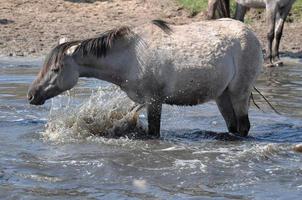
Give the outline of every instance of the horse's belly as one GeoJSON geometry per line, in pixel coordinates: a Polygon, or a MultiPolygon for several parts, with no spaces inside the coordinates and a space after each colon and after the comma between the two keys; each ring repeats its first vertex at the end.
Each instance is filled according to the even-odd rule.
{"type": "Polygon", "coordinates": [[[206,102],[218,98],[225,89],[234,75],[234,71],[232,65],[232,59],[224,59],[220,62],[216,62],[218,63],[214,66],[209,65],[205,67],[185,68],[183,69],[179,68],[175,74],[171,73],[165,77],[165,86],[163,90],[163,94],[165,103],[173,105],[194,105],[201,104],[206,102]]]}
{"type": "Polygon", "coordinates": [[[164,102],[166,104],[172,105],[187,106],[191,106],[201,104],[209,101],[213,99],[212,97],[205,95],[196,95],[193,94],[189,95],[182,95],[167,97],[164,102]]]}
{"type": "Polygon", "coordinates": [[[265,0],[236,0],[238,3],[247,7],[254,8],[264,8],[266,7],[265,0]]]}
{"type": "Polygon", "coordinates": [[[195,105],[204,103],[216,98],[222,92],[224,87],[219,85],[216,86],[218,87],[211,87],[204,85],[204,87],[185,87],[181,89],[179,88],[168,95],[166,95],[164,99],[164,103],[172,105],[195,105]]]}

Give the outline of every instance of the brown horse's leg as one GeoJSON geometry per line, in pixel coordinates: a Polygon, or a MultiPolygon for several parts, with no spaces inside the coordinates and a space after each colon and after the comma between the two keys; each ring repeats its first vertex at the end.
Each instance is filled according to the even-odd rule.
{"type": "Polygon", "coordinates": [[[215,17],[215,12],[217,8],[218,2],[220,0],[208,0],[208,4],[207,17],[209,19],[214,19],[215,17]]]}
{"type": "Polygon", "coordinates": [[[224,0],[218,0],[217,9],[216,9],[218,16],[218,18],[223,18],[224,16],[224,0]]]}
{"type": "Polygon", "coordinates": [[[236,3],[235,19],[240,21],[244,22],[244,19],[247,9],[248,8],[238,3],[236,3]]]}
{"type": "Polygon", "coordinates": [[[273,50],[272,54],[273,62],[275,65],[281,65],[284,64],[280,61],[279,52],[280,41],[282,36],[284,24],[285,21],[287,16],[288,16],[289,12],[291,9],[292,5],[288,5],[287,7],[278,10],[276,16],[276,20],[275,37],[275,44],[274,42],[273,50]]]}
{"type": "Polygon", "coordinates": [[[225,17],[226,17],[230,18],[230,0],[225,0],[225,17]]]}
{"type": "Polygon", "coordinates": [[[220,0],[219,3],[219,9],[218,9],[220,17],[227,18],[231,17],[230,16],[229,0],[220,0]]]}
{"type": "Polygon", "coordinates": [[[161,116],[162,104],[158,102],[153,102],[147,105],[148,127],[148,135],[154,138],[159,138],[160,136],[160,126],[161,116]]]}
{"type": "Polygon", "coordinates": [[[226,89],[216,100],[217,105],[227,125],[229,133],[236,133],[237,131],[237,121],[236,117],[231,100],[230,98],[228,89],[226,89]]]}

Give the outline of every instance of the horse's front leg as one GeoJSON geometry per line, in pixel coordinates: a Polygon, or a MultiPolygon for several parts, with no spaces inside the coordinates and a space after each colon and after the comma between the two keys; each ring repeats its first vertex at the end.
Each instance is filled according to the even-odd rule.
{"type": "Polygon", "coordinates": [[[220,0],[208,0],[208,6],[207,15],[207,19],[214,19],[215,17],[215,12],[217,9],[218,1],[220,0]]]}
{"type": "Polygon", "coordinates": [[[161,117],[162,103],[157,101],[156,101],[149,103],[147,106],[148,127],[148,135],[152,137],[153,138],[159,138],[160,136],[160,127],[161,117]]]}
{"type": "Polygon", "coordinates": [[[230,17],[230,0],[225,0],[224,2],[225,10],[224,8],[225,12],[225,17],[231,18],[230,17]]]}
{"type": "Polygon", "coordinates": [[[277,11],[276,18],[275,36],[275,42],[273,48],[272,57],[274,65],[281,65],[283,64],[280,59],[279,54],[279,48],[280,42],[282,35],[283,31],[284,23],[291,9],[292,5],[292,3],[284,8],[277,11]]]}
{"type": "Polygon", "coordinates": [[[218,7],[218,9],[216,9],[220,12],[218,12],[219,14],[219,18],[229,18],[230,16],[230,4],[229,0],[219,0],[218,7]]]}

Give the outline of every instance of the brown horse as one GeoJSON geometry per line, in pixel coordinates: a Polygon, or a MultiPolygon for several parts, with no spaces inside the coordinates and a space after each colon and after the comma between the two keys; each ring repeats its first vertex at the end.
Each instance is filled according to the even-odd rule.
{"type": "Polygon", "coordinates": [[[215,17],[215,11],[217,14],[219,19],[220,18],[229,18],[230,16],[230,1],[228,0],[208,0],[208,5],[207,18],[210,19],[214,19],[215,17]]]}

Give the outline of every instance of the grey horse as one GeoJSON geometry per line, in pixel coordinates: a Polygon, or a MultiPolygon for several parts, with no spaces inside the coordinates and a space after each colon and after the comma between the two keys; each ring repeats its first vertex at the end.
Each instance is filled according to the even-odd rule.
{"type": "Polygon", "coordinates": [[[268,42],[267,51],[268,49],[267,58],[269,62],[267,66],[273,66],[282,65],[279,55],[279,46],[283,31],[284,23],[291,9],[293,4],[297,0],[236,0],[237,4],[235,16],[235,19],[242,21],[244,21],[244,17],[248,8],[266,8],[266,18],[268,26],[267,38],[268,42]]]}
{"type": "Polygon", "coordinates": [[[260,72],[263,61],[263,57],[260,43],[254,33],[242,23],[231,19],[196,22],[191,24],[181,25],[170,25],[160,20],[155,20],[151,23],[136,28],[122,27],[105,32],[99,37],[76,41],[67,42],[60,44],[51,51],[36,79],[29,88],[28,97],[30,104],[41,105],[47,100],[75,86],[79,77],[92,77],[113,83],[125,91],[130,99],[139,104],[146,105],[148,122],[148,134],[157,139],[160,135],[160,128],[162,104],[185,106],[191,106],[215,100],[230,132],[244,136],[248,134],[250,127],[248,113],[251,91],[260,72]]]}
{"type": "MultiPolygon", "coordinates": [[[[267,40],[268,40],[267,47],[267,59],[268,63],[267,66],[270,67],[282,65],[279,54],[279,48],[283,30],[285,20],[289,13],[291,9],[293,4],[296,0],[236,0],[237,4],[236,5],[236,10],[234,18],[243,22],[246,13],[249,8],[266,8],[266,20],[268,25],[267,40]]],[[[223,13],[226,8],[222,8],[217,6],[220,5],[229,6],[229,0],[208,0],[208,18],[212,19],[214,18],[215,10],[218,10],[218,13],[223,13]]]]}

